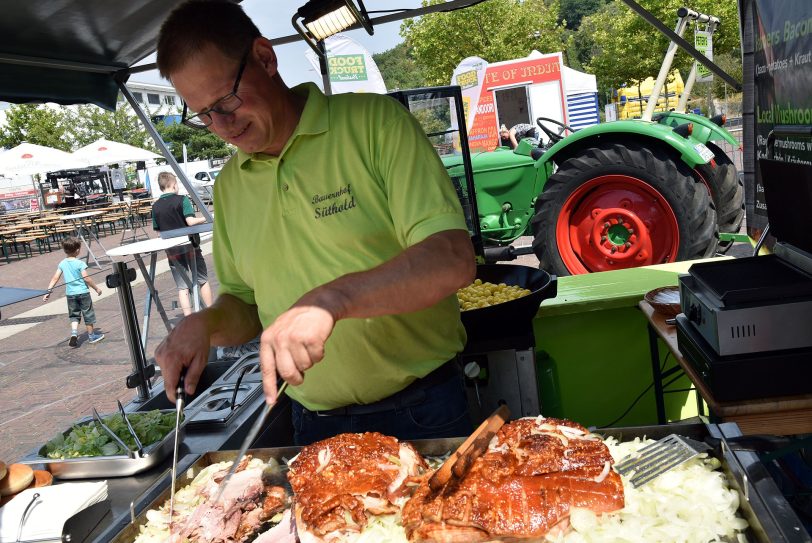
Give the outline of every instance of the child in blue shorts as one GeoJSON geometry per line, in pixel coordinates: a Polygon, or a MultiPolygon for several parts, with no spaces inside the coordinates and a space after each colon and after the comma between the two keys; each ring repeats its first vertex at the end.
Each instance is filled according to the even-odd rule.
{"type": "Polygon", "coordinates": [[[63,249],[67,257],[60,262],[57,269],[48,286],[48,293],[44,295],[43,301],[47,301],[55,284],[59,281],[60,277],[64,275],[69,318],[71,322],[71,336],[69,342],[70,347],[76,347],[78,343],[77,338],[79,321],[84,319],[88,335],[88,343],[96,343],[105,338],[104,334],[95,331],[94,326],[96,319],[88,286],[93,288],[99,296],[102,291],[94,282],[87,272],[87,263],[77,258],[81,249],[81,242],[76,237],[66,237],[62,243],[63,249]]]}

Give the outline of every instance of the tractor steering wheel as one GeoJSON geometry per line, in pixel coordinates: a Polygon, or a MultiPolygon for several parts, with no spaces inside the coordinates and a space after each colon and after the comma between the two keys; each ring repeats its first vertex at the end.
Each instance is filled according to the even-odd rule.
{"type": "Polygon", "coordinates": [[[562,133],[565,129],[571,132],[575,132],[572,128],[561,122],[550,118],[538,117],[536,122],[540,129],[549,137],[550,140],[554,145],[565,138],[559,133],[555,133],[543,124],[546,122],[556,125],[562,128],[562,133]]]}

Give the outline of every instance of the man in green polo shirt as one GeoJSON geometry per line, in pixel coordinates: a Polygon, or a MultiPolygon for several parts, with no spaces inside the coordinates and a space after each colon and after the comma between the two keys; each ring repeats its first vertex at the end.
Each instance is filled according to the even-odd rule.
{"type": "Polygon", "coordinates": [[[237,4],[193,1],[178,7],[162,26],[158,47],[158,67],[185,100],[184,123],[206,128],[239,149],[222,170],[215,186],[214,258],[221,293],[214,305],[183,320],[155,351],[170,399],[182,367],[187,367],[186,389],[193,392],[205,364],[210,345],[239,345],[261,332],[260,356],[267,402],[275,402],[278,376],[289,383],[296,442],[306,443],[345,431],[380,431],[408,439],[461,435],[470,430],[461,376],[453,360],[466,341],[454,292],[474,280],[474,254],[456,193],[442,164],[415,119],[396,101],[379,95],[343,95],[327,97],[312,83],[289,89],[278,74],[275,51],[237,4]]]}

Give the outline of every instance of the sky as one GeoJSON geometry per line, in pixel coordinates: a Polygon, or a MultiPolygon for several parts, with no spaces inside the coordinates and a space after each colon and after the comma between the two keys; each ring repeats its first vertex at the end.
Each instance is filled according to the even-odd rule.
{"type": "MultiPolygon", "coordinates": [[[[305,0],[243,0],[241,4],[246,12],[252,19],[265,37],[276,38],[296,34],[290,20],[298,8],[305,3],[305,0]]],[[[305,57],[305,51],[310,49],[304,41],[276,47],[279,60],[279,71],[287,85],[291,86],[307,81],[315,82],[321,85],[321,76],[312,67],[305,57]]],[[[403,41],[399,34],[400,21],[374,27],[374,36],[369,36],[363,29],[346,32],[348,36],[365,46],[373,54],[391,49],[403,41]]],[[[368,11],[420,7],[420,0],[367,0],[364,4],[368,11]]],[[[155,71],[131,75],[130,81],[134,81],[159,84],[170,84],[155,71]]],[[[154,62],[154,54],[145,59],[145,63],[154,62]]],[[[370,14],[371,18],[382,15],[370,14]]]]}

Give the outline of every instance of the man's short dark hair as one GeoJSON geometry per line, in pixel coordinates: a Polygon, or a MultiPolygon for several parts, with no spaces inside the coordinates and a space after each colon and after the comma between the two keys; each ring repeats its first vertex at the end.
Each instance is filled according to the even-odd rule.
{"type": "Polygon", "coordinates": [[[209,46],[213,46],[226,56],[235,60],[239,60],[256,37],[261,37],[260,31],[238,4],[224,0],[191,0],[182,4],[172,11],[161,27],[158,39],[157,52],[157,65],[162,76],[168,79],[171,73],[181,68],[190,57],[209,46]]]}
{"type": "Polygon", "coordinates": [[[81,247],[81,243],[79,239],[72,236],[70,236],[65,238],[62,242],[63,251],[70,256],[74,255],[79,252],[81,247]]]}

